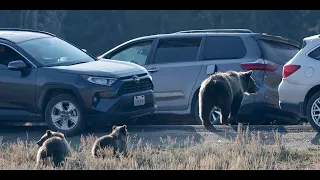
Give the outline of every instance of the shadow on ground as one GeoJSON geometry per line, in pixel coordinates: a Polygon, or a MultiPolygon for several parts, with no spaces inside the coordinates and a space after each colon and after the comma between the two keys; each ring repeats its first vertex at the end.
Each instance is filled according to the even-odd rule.
{"type": "Polygon", "coordinates": [[[319,131],[311,141],[312,144],[316,145],[320,145],[320,134],[319,131]]]}

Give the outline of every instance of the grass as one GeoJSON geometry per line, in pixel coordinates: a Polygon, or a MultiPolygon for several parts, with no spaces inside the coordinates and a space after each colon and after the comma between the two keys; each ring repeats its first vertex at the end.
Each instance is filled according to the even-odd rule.
{"type": "MultiPolygon", "coordinates": [[[[64,166],[56,169],[75,170],[96,170],[105,169],[109,170],[113,169],[120,170],[124,169],[135,170],[181,170],[249,170],[258,169],[262,170],[289,169],[320,169],[319,152],[311,149],[303,151],[291,150],[285,148],[282,144],[280,134],[275,133],[275,142],[271,145],[265,145],[261,144],[259,135],[250,138],[248,130],[242,130],[239,125],[237,137],[229,143],[221,146],[215,146],[205,141],[199,144],[192,141],[192,139],[188,139],[182,144],[178,144],[170,136],[166,139],[159,139],[163,142],[161,146],[155,146],[151,144],[144,144],[140,139],[138,143],[132,144],[130,139],[135,137],[129,137],[129,157],[125,157],[121,156],[118,158],[111,156],[105,159],[94,159],[91,155],[91,148],[94,141],[97,137],[91,136],[81,137],[80,145],[72,150],[72,155],[66,162],[64,166]]],[[[33,142],[25,142],[18,139],[16,143],[7,143],[0,141],[0,170],[16,170],[20,169],[25,170],[34,169],[37,150],[38,146],[33,142]]],[[[51,165],[43,168],[48,170],[54,169],[51,165]]],[[[111,149],[107,150],[111,155],[111,149]]]]}

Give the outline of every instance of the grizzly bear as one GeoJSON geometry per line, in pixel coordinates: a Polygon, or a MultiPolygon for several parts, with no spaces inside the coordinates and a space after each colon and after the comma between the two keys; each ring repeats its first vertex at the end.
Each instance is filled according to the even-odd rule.
{"type": "Polygon", "coordinates": [[[229,71],[225,72],[218,72],[211,75],[202,82],[199,92],[199,115],[203,125],[207,127],[211,124],[209,120],[212,111],[214,107],[220,110],[221,115],[220,118],[220,123],[225,125],[228,124],[232,124],[234,119],[237,117],[243,98],[243,94],[245,93],[249,94],[256,93],[259,89],[251,75],[252,75],[252,70],[244,72],[229,71]]]}
{"type": "Polygon", "coordinates": [[[115,155],[117,151],[126,155],[127,151],[127,138],[128,136],[127,127],[126,125],[118,126],[114,125],[113,127],[112,125],[112,132],[109,134],[101,137],[96,140],[93,145],[92,150],[92,155],[94,158],[99,157],[105,158],[106,155],[104,154],[102,150],[108,147],[114,148],[113,149],[113,154],[115,155]]]}
{"type": "Polygon", "coordinates": [[[49,157],[50,158],[51,158],[53,162],[55,167],[61,166],[64,160],[65,160],[67,156],[70,156],[71,152],[70,147],[63,133],[51,131],[52,130],[47,130],[45,134],[41,137],[39,141],[37,141],[37,145],[40,146],[37,155],[36,163],[36,167],[37,169],[41,160],[44,163],[48,164],[49,157]]]}

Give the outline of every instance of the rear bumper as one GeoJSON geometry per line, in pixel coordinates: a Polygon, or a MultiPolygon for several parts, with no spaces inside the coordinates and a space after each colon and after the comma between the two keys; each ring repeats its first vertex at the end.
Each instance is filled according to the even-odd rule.
{"type": "Polygon", "coordinates": [[[285,79],[283,79],[279,85],[278,89],[279,97],[279,105],[281,110],[288,112],[293,113],[301,117],[305,117],[304,106],[304,101],[307,93],[312,87],[312,86],[297,84],[293,84],[289,82],[285,79]]]}
{"type": "Polygon", "coordinates": [[[268,105],[267,103],[253,102],[255,103],[249,103],[241,106],[240,110],[239,111],[239,115],[252,116],[262,116],[261,111],[266,112],[275,111],[279,111],[280,109],[276,107],[268,105]]]}
{"type": "Polygon", "coordinates": [[[86,117],[88,124],[90,124],[98,122],[104,122],[111,123],[117,120],[124,118],[128,118],[142,116],[148,114],[154,113],[155,112],[157,108],[155,99],[152,90],[145,92],[140,92],[124,95],[120,97],[117,99],[108,99],[100,100],[100,102],[94,107],[92,107],[94,113],[87,114],[86,117]],[[145,97],[145,104],[140,106],[134,106],[134,96],[144,95],[145,97]]]}
{"type": "Polygon", "coordinates": [[[303,102],[301,102],[297,104],[283,102],[279,101],[279,105],[281,109],[281,110],[289,112],[296,114],[301,117],[305,117],[305,114],[303,110],[303,102]]]}
{"type": "Polygon", "coordinates": [[[312,86],[297,84],[293,84],[289,82],[285,79],[283,79],[279,85],[278,90],[279,98],[279,102],[281,102],[291,104],[299,104],[300,102],[304,102],[305,97],[307,93],[312,87],[312,86]]]}

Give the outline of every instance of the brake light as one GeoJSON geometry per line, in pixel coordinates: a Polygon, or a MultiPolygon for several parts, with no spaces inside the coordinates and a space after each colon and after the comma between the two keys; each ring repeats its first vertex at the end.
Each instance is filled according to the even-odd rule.
{"type": "Polygon", "coordinates": [[[289,76],[295,72],[299,69],[300,69],[301,66],[299,65],[284,65],[282,74],[282,78],[285,78],[289,76]]]}
{"type": "Polygon", "coordinates": [[[258,60],[251,62],[242,63],[241,66],[242,69],[247,70],[260,70],[271,71],[271,72],[275,71],[278,67],[279,65],[269,60],[265,59],[258,59],[258,60]]]}

